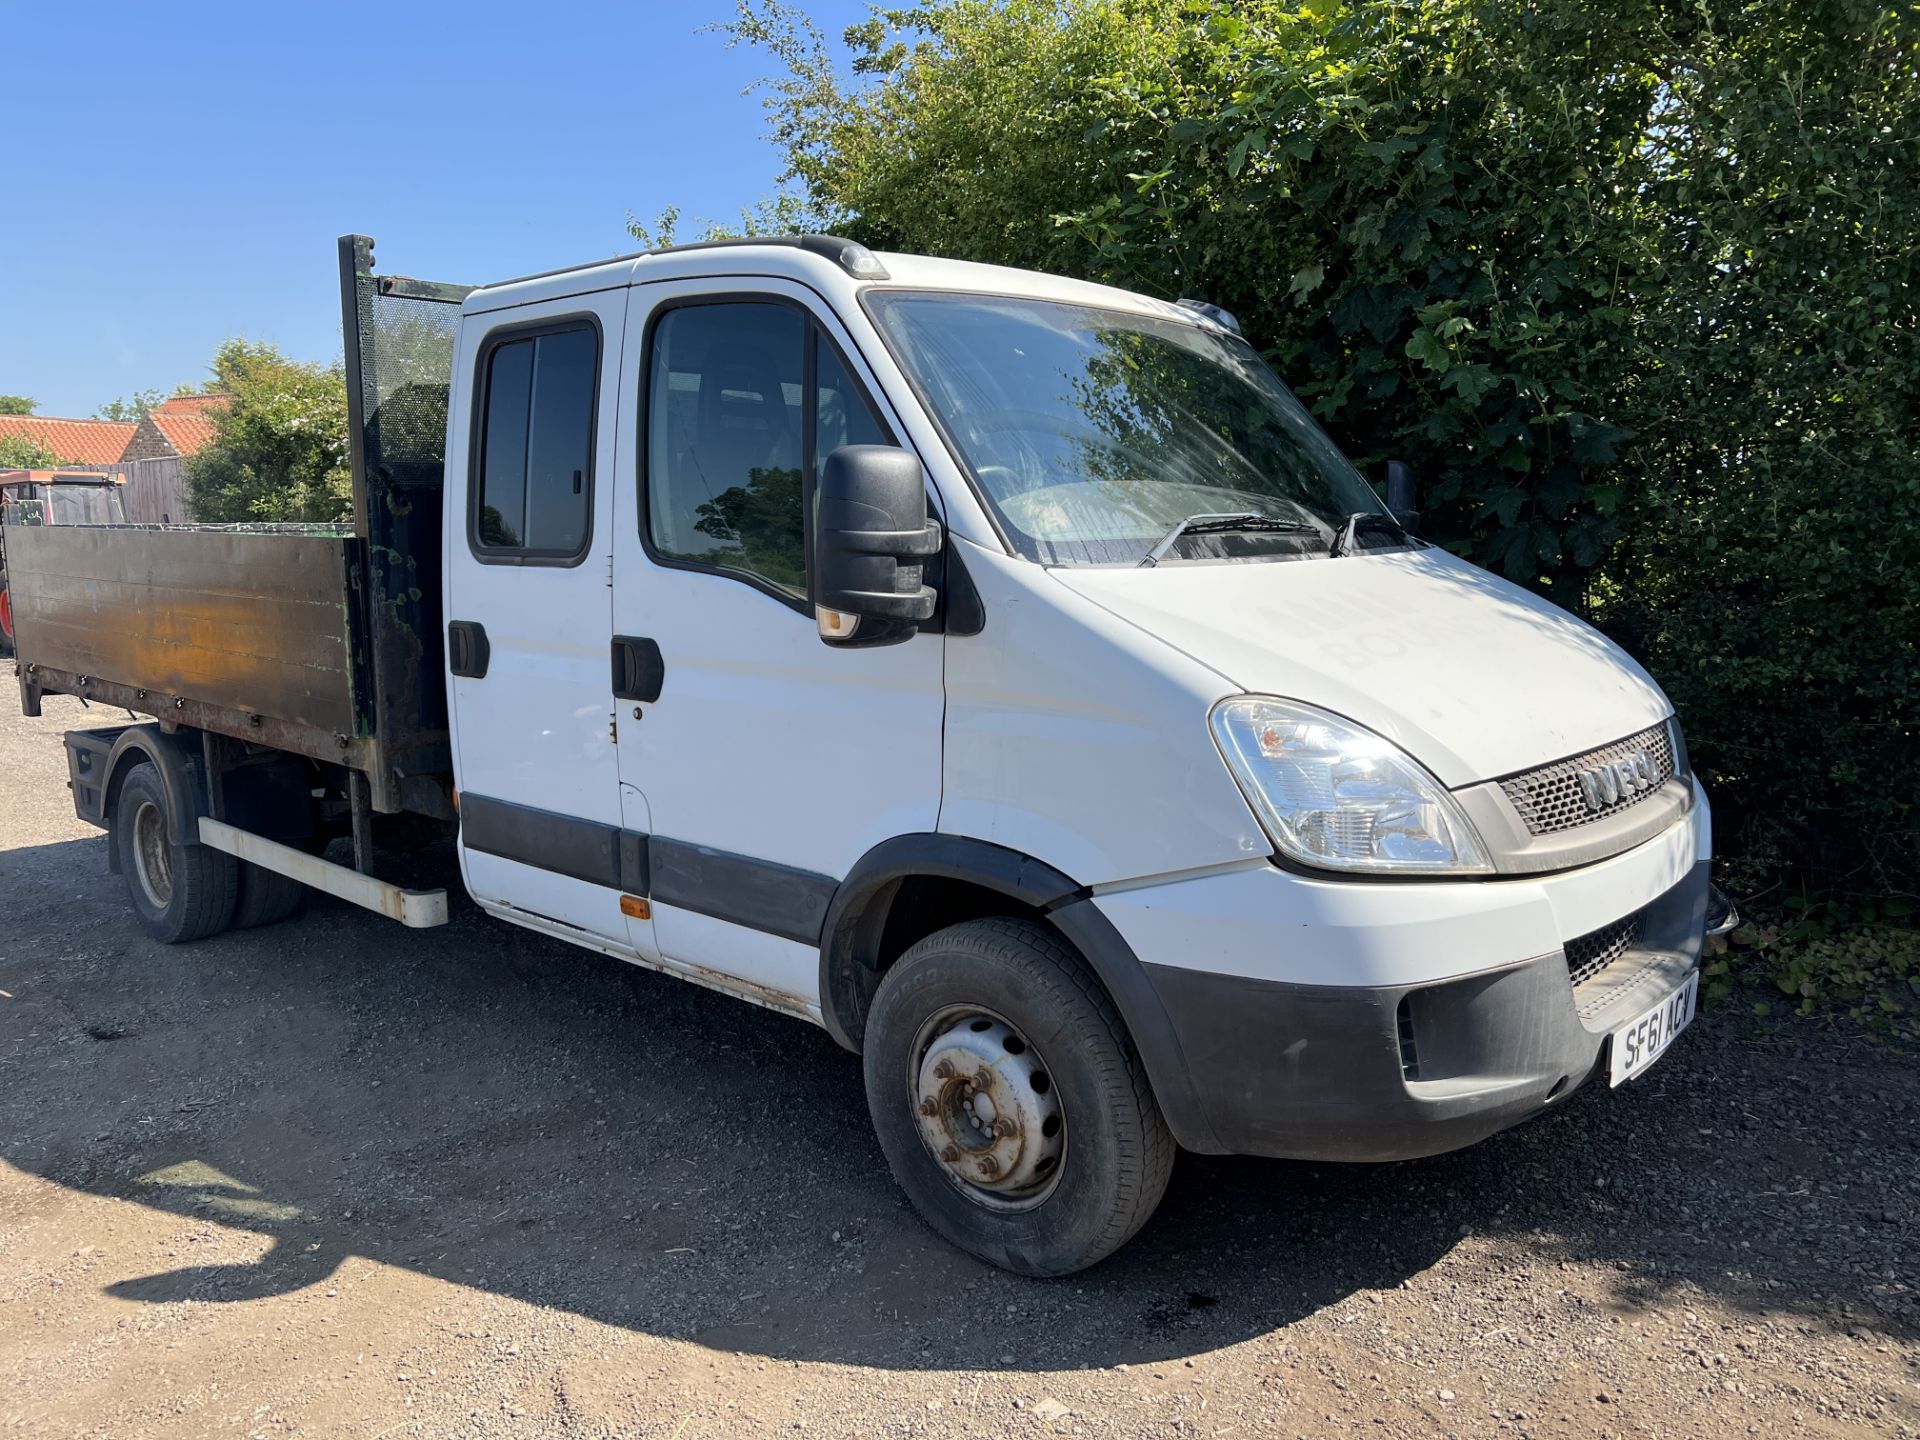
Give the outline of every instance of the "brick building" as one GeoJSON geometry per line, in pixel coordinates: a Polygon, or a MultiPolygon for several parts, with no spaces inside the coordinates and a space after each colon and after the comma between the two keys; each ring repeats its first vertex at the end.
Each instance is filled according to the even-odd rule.
{"type": "Polygon", "coordinates": [[[173,397],[156,406],[138,424],[118,459],[124,461],[170,456],[190,456],[210,441],[217,431],[217,415],[228,403],[228,396],[216,394],[192,394],[173,397]]]}

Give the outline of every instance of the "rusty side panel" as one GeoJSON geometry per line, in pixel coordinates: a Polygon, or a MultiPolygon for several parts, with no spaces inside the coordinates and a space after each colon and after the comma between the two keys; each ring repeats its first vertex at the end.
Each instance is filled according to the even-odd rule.
{"type": "Polygon", "coordinates": [[[373,763],[374,746],[368,737],[334,734],[249,711],[209,704],[182,696],[169,696],[119,683],[38,666],[22,666],[19,675],[24,715],[38,717],[43,694],[70,694],[107,707],[152,715],[165,734],[184,728],[230,737],[263,747],[338,763],[351,770],[367,770],[373,763]]]}
{"type": "Polygon", "coordinates": [[[143,530],[123,527],[21,527],[8,532],[10,575],[23,691],[81,693],[173,721],[270,742],[264,732],[299,742],[286,747],[332,760],[346,759],[366,736],[365,707],[357,702],[351,651],[350,537],[202,529],[143,530]]]}

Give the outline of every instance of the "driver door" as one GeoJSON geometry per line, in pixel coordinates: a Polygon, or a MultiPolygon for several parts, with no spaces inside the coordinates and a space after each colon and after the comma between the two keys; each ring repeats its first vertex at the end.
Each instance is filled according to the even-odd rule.
{"type": "Polygon", "coordinates": [[[817,1009],[819,930],[835,887],[868,848],[898,833],[933,831],[938,819],[944,703],[942,636],[927,633],[888,647],[846,650],[822,643],[807,597],[807,536],[815,477],[827,453],[845,443],[894,443],[903,431],[866,370],[848,331],[806,286],[768,279],[660,282],[633,288],[627,324],[627,371],[640,421],[638,453],[617,492],[613,608],[615,636],[657,650],[657,698],[620,700],[618,759],[625,828],[648,834],[653,938],[667,960],[718,971],[782,1004],[817,1009]]]}

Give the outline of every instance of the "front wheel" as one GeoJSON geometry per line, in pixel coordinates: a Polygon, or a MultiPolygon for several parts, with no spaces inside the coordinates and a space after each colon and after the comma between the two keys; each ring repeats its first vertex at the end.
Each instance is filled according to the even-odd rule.
{"type": "Polygon", "coordinates": [[[893,1174],[923,1218],[953,1244],[996,1265],[1023,1274],[1059,1277],[1101,1261],[1133,1236],[1153,1213],[1168,1183],[1176,1147],[1111,1001],[1074,950],[1045,925],[1021,919],[988,919],[953,926],[915,944],[885,973],[868,1016],[864,1049],[865,1082],[873,1122],[893,1174]]]}

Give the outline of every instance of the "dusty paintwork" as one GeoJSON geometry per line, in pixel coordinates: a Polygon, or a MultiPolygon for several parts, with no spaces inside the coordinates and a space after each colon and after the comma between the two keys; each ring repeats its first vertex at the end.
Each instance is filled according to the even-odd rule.
{"type": "Polygon", "coordinates": [[[482,909],[497,917],[548,934],[559,935],[571,943],[618,958],[623,962],[672,976],[770,1010],[825,1026],[819,1010],[797,995],[690,962],[647,956],[615,945],[591,933],[538,912],[514,906],[510,902],[481,900],[482,909]]]}

